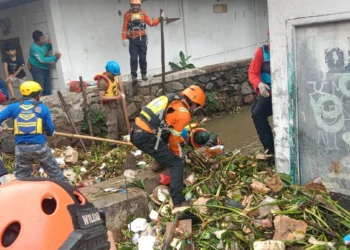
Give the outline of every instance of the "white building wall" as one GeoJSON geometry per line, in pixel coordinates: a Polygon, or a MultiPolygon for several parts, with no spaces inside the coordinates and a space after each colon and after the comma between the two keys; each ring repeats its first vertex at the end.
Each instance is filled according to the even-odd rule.
{"type": "MultiPolygon", "coordinates": [[[[151,17],[155,18],[159,16],[160,9],[164,9],[167,17],[173,18],[180,17],[178,21],[165,26],[165,33],[166,65],[169,61],[178,62],[181,50],[192,56],[192,61],[197,67],[252,57],[257,45],[267,40],[267,2],[260,0],[235,0],[227,1],[228,7],[228,13],[213,14],[213,5],[218,1],[210,0],[155,0],[146,2],[141,6],[151,17]]],[[[121,38],[123,18],[124,14],[130,7],[128,0],[123,1],[105,0],[101,1],[85,0],[59,0],[67,47],[67,51],[61,50],[63,57],[69,56],[71,71],[65,79],[72,80],[77,79],[80,74],[87,80],[91,79],[97,72],[104,70],[105,63],[109,60],[115,60],[120,63],[123,75],[130,75],[129,54],[128,49],[123,47],[121,38]]],[[[160,25],[156,27],[147,27],[148,39],[148,71],[150,75],[161,73],[161,58],[160,25]]]]}
{"type": "MultiPolygon", "coordinates": [[[[289,98],[288,92],[289,84],[294,81],[288,73],[288,70],[294,70],[286,66],[294,64],[295,57],[294,50],[299,38],[311,37],[315,36],[322,37],[329,42],[330,46],[345,42],[349,33],[343,32],[341,24],[338,24],[334,21],[349,20],[350,16],[350,5],[348,0],[311,0],[307,1],[303,0],[268,0],[269,24],[270,29],[272,78],[274,83],[273,90],[273,106],[275,131],[276,159],[277,167],[279,171],[289,173],[293,158],[290,154],[289,148],[290,148],[289,142],[294,143],[298,143],[290,141],[289,134],[289,130],[290,126],[295,126],[294,122],[290,117],[292,111],[299,115],[302,108],[306,109],[311,107],[298,107],[298,110],[288,110],[289,98]],[[315,23],[321,23],[320,27],[327,22],[333,22],[334,26],[332,30],[320,29],[316,26],[311,26],[315,23]],[[312,25],[305,28],[296,28],[300,25],[306,25],[312,25]],[[295,25],[296,29],[291,28],[295,25]]],[[[326,167],[323,159],[328,156],[335,153],[334,149],[339,150],[345,150],[337,147],[330,148],[326,146],[324,154],[312,158],[312,162],[317,162],[318,167],[324,167],[323,172],[325,177],[337,175],[333,180],[333,184],[337,182],[343,187],[349,184],[349,174],[346,174],[349,165],[344,163],[340,156],[337,162],[327,162],[326,167]],[[340,163],[340,174],[332,173],[332,168],[337,166],[340,163]]],[[[299,61],[298,69],[302,72],[307,73],[306,69],[318,68],[321,75],[321,80],[326,78],[328,73],[324,69],[325,67],[324,48],[327,48],[322,41],[317,44],[306,44],[306,49],[310,52],[315,54],[315,58],[305,58],[305,64],[299,61]],[[318,54],[314,51],[321,51],[318,54]],[[304,66],[305,69],[300,69],[304,66]]],[[[311,147],[325,147],[324,143],[327,143],[328,139],[317,146],[317,142],[311,147]]],[[[329,186],[336,190],[340,186],[329,183],[329,186]]],[[[333,138],[333,134],[326,134],[326,137],[333,138]]],[[[309,119],[313,117],[311,112],[312,117],[305,117],[302,119],[309,119]]],[[[298,85],[307,83],[296,82],[298,85]]],[[[295,99],[294,102],[298,103],[299,99],[295,99]]],[[[319,129],[315,124],[315,131],[319,129]]],[[[343,189],[339,192],[346,193],[343,189]]],[[[344,53],[345,57],[347,53],[345,49],[344,53]]],[[[338,142],[344,143],[344,141],[340,140],[338,142]]],[[[311,38],[310,42],[315,38],[311,38]]],[[[348,112],[348,109],[343,109],[348,112]]]]}

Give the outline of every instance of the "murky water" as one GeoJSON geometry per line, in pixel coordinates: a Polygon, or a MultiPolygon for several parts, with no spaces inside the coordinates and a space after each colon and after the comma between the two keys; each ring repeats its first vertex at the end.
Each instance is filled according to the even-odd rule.
{"type": "Polygon", "coordinates": [[[216,117],[206,123],[204,126],[208,131],[213,132],[218,134],[220,139],[224,144],[226,149],[231,151],[237,149],[241,149],[242,153],[256,153],[256,151],[263,150],[255,129],[251,116],[250,106],[242,109],[240,113],[227,115],[219,117],[216,117]]]}

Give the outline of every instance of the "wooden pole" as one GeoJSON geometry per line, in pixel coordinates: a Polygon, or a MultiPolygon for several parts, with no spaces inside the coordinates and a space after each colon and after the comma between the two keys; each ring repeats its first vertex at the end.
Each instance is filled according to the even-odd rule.
{"type": "MultiPolygon", "coordinates": [[[[126,102],[125,98],[122,98],[123,109],[124,113],[125,120],[128,132],[129,136],[131,132],[131,130],[129,120],[129,118],[127,108],[126,102]]],[[[121,92],[125,95],[125,93],[123,87],[122,77],[120,76],[119,75],[118,80],[120,87],[121,92]]]]}
{"type": "MultiPolygon", "coordinates": [[[[84,135],[74,134],[60,132],[56,132],[55,130],[54,135],[55,135],[67,137],[83,139],[90,140],[106,142],[118,144],[130,146],[134,146],[132,143],[120,141],[103,138],[96,137],[84,135]]],[[[3,131],[13,131],[13,128],[3,128],[3,131]]]]}
{"type": "Polygon", "coordinates": [[[84,100],[84,108],[83,106],[85,118],[88,124],[89,131],[91,136],[93,136],[93,132],[92,125],[90,120],[88,111],[87,96],[85,86],[84,87],[82,76],[79,76],[80,84],[81,90],[82,88],[82,93],[84,100]]]}
{"type": "MultiPolygon", "coordinates": [[[[72,118],[69,112],[65,101],[63,97],[61,92],[59,90],[57,93],[60,99],[65,112],[66,113],[69,120],[73,129],[76,134],[79,134],[76,128],[72,118]]],[[[81,137],[79,140],[83,148],[85,153],[87,153],[88,152],[85,145],[82,140],[81,137]]]]}
{"type": "MultiPolygon", "coordinates": [[[[162,89],[163,95],[167,94],[165,92],[165,50],[164,33],[164,19],[161,17],[160,16],[161,20],[161,53],[162,71],[162,89]]],[[[163,11],[163,9],[160,9],[160,15],[162,15],[163,11]]]]}

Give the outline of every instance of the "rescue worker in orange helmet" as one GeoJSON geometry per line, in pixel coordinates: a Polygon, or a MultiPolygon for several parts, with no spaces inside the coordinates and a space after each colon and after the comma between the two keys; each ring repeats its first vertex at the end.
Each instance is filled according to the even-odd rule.
{"type": "Polygon", "coordinates": [[[104,250],[109,250],[116,249],[114,241],[107,229],[105,223],[101,217],[101,213],[79,190],[64,182],[52,179],[36,178],[26,178],[22,180],[16,180],[0,186],[0,202],[1,206],[0,221],[0,249],[14,250],[31,249],[50,250],[54,249],[65,250],[95,249],[104,250]]]}
{"type": "Polygon", "coordinates": [[[130,137],[132,143],[139,149],[153,157],[156,162],[160,164],[151,168],[156,172],[168,167],[170,171],[171,182],[170,183],[170,194],[175,207],[183,206],[187,205],[184,197],[182,193],[183,185],[183,159],[180,158],[184,156],[182,151],[185,141],[181,134],[183,129],[191,120],[191,111],[195,111],[205,105],[205,95],[202,89],[198,86],[192,85],[183,91],[180,95],[172,94],[161,96],[155,99],[142,109],[140,116],[135,119],[135,123],[132,129],[130,137]]]}
{"type": "Polygon", "coordinates": [[[131,73],[133,82],[137,82],[137,78],[138,60],[139,60],[140,67],[142,76],[142,80],[148,80],[147,75],[147,43],[146,24],[150,26],[157,26],[164,17],[164,11],[159,18],[152,20],[147,13],[143,10],[141,10],[141,0],[131,0],[130,3],[131,5],[131,9],[125,13],[123,26],[122,33],[123,45],[129,48],[131,73]]]}

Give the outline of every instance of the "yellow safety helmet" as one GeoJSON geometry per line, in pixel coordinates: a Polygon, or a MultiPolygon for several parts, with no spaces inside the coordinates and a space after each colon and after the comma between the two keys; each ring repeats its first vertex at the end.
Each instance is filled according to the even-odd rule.
{"type": "Polygon", "coordinates": [[[34,93],[38,93],[43,91],[42,86],[41,88],[40,84],[34,81],[24,81],[20,86],[20,91],[22,96],[29,96],[34,93]]]}

